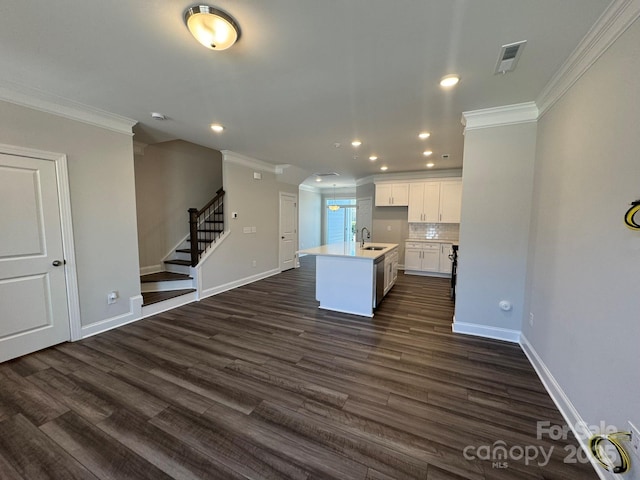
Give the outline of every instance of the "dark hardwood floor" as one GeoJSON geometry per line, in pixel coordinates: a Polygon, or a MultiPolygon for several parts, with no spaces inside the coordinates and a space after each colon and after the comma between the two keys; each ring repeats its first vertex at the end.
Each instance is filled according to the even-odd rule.
{"type": "Polygon", "coordinates": [[[319,310],[314,299],[314,258],[304,257],[300,268],[191,304],[79,342],[63,344],[0,365],[0,479],[52,479],[363,479],[494,480],[597,479],[590,465],[564,463],[576,440],[553,441],[547,436],[536,438],[537,421],[564,423],[518,345],[451,334],[453,306],[448,297],[448,280],[400,275],[397,283],[371,319],[319,310]],[[476,457],[497,452],[504,445],[512,454],[499,465],[476,457]],[[518,453],[535,451],[539,456],[527,462],[518,453]],[[552,451],[549,463],[541,467],[542,451],[552,451]]]}

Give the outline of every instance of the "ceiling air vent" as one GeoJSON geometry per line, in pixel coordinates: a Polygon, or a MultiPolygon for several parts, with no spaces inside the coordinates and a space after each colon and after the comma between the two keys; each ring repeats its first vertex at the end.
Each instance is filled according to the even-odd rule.
{"type": "Polygon", "coordinates": [[[527,40],[517,42],[501,46],[501,49],[496,66],[495,73],[505,74],[514,70],[521,55],[527,40]]]}

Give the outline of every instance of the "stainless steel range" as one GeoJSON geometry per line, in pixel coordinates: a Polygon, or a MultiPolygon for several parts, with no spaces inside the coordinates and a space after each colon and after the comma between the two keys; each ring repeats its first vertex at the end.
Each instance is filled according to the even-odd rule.
{"type": "Polygon", "coordinates": [[[455,300],[456,292],[457,273],[458,263],[458,257],[459,245],[452,245],[451,250],[449,257],[452,263],[451,286],[450,295],[452,300],[455,300]]]}

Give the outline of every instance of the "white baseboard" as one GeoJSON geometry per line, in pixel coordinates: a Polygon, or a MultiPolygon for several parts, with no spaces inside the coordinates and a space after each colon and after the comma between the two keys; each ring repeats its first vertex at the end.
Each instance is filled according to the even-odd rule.
{"type": "Polygon", "coordinates": [[[142,267],[140,267],[140,276],[144,275],[156,273],[163,271],[162,266],[158,264],[159,265],[154,265],[142,267]]]}
{"type": "Polygon", "coordinates": [[[578,427],[584,432],[588,431],[588,424],[582,418],[577,410],[536,351],[524,334],[520,334],[520,345],[532,365],[545,388],[566,422],[573,432],[585,454],[591,463],[601,480],[612,480],[619,479],[620,476],[606,471],[595,461],[589,451],[586,438],[579,434],[578,427]]]}
{"type": "Polygon", "coordinates": [[[450,279],[451,277],[451,273],[433,272],[410,270],[403,269],[402,267],[402,270],[404,270],[405,275],[409,275],[422,276],[431,277],[446,278],[450,279]]]}
{"type": "Polygon", "coordinates": [[[197,292],[194,292],[182,295],[166,300],[142,307],[141,318],[146,318],[178,307],[198,300],[197,292]]]}
{"type": "Polygon", "coordinates": [[[218,286],[201,290],[200,300],[238,287],[281,273],[280,269],[278,268],[260,273],[218,286]]]}
{"type": "Polygon", "coordinates": [[[141,319],[141,314],[143,299],[141,295],[130,297],[130,311],[124,314],[81,327],[81,338],[86,338],[136,321],[141,319]]]}
{"type": "Polygon", "coordinates": [[[456,322],[454,316],[454,321],[452,325],[452,331],[456,333],[471,335],[505,341],[515,343],[519,343],[521,334],[519,330],[506,329],[498,327],[494,327],[483,325],[459,322],[456,322]]]}

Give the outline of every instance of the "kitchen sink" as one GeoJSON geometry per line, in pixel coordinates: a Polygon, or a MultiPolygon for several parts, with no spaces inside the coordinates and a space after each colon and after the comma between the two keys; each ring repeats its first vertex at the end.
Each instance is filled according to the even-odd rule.
{"type": "Polygon", "coordinates": [[[361,249],[365,250],[369,250],[376,251],[383,250],[387,247],[375,246],[368,246],[361,249]]]}

